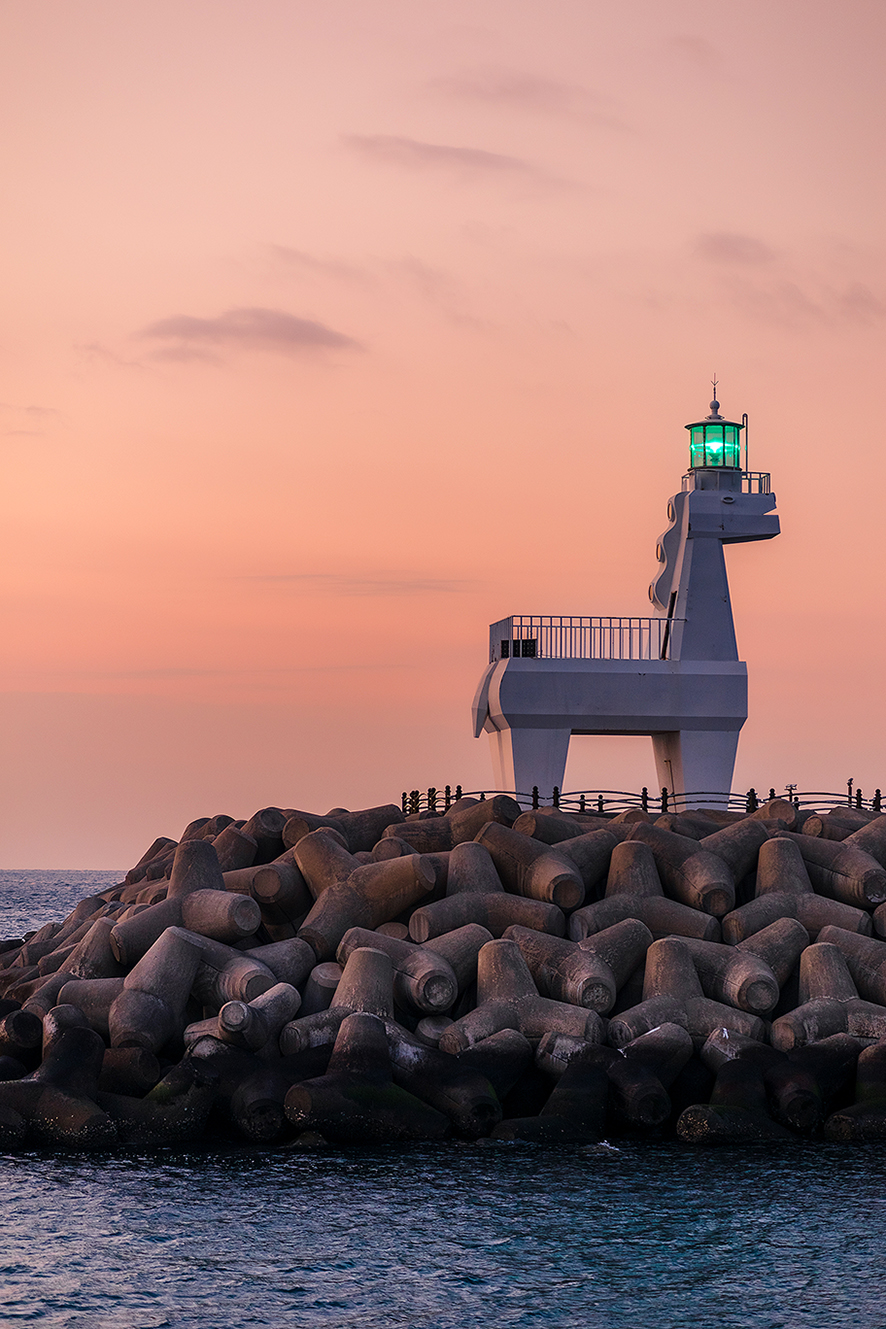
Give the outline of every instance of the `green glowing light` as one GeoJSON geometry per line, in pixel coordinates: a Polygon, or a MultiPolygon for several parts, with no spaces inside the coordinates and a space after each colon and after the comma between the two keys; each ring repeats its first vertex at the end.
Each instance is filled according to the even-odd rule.
{"type": "Polygon", "coordinates": [[[690,432],[690,465],[693,469],[707,467],[730,468],[739,468],[741,464],[740,453],[740,433],[742,426],[731,423],[709,423],[705,422],[687,426],[690,432]]]}

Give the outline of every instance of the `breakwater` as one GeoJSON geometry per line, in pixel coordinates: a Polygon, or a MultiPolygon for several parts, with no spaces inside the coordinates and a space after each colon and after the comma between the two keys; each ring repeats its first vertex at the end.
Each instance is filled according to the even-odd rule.
{"type": "Polygon", "coordinates": [[[7,938],[0,954],[0,1130],[7,1148],[45,1142],[97,1149],[223,1138],[300,1145],[458,1138],[592,1144],[605,1136],[676,1137],[691,1144],[784,1141],[823,1134],[832,1141],[877,1139],[886,1133],[886,925],[886,817],[852,808],[817,817],[776,799],[748,816],[704,810],[653,819],[639,810],[604,819],[544,809],[524,814],[512,799],[459,800],[442,816],[405,816],[396,806],[322,814],[269,807],[242,823],[227,817],[199,818],[176,840],[158,839],[126,877],[25,938],[7,938]]]}

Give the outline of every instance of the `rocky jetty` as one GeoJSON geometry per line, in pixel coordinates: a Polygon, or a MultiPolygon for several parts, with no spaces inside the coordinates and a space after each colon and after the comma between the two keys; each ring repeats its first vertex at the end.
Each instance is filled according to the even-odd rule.
{"type": "Polygon", "coordinates": [[[193,821],[177,840],[158,838],[118,886],[81,901],[66,919],[0,943],[0,1142],[6,1149],[43,1144],[103,1150],[218,1138],[301,1145],[457,1138],[588,1144],[623,1133],[676,1136],[692,1144],[732,1144],[816,1137],[849,1142],[886,1138],[886,816],[849,807],[813,814],[776,798],[749,815],[704,808],[654,819],[638,809],[609,818],[548,809],[526,812],[509,796],[458,799],[444,814],[405,814],[395,805],[326,814],[266,807],[244,822],[222,815],[193,821]]]}

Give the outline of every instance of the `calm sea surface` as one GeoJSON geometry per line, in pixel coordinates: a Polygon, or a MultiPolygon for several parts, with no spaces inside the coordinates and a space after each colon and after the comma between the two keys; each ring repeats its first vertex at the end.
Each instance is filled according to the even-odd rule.
{"type": "MultiPolygon", "coordinates": [[[[0,1323],[133,1329],[151,1326],[330,1326],[471,1329],[475,1326],[724,1327],[886,1328],[886,1295],[882,1275],[886,1245],[886,1149],[799,1144],[785,1149],[694,1151],[678,1144],[617,1143],[618,1149],[587,1152],[515,1146],[434,1145],[302,1154],[291,1149],[181,1150],[100,1158],[46,1151],[0,1156],[0,1323]]],[[[114,873],[0,872],[1,935],[61,917],[80,897],[120,878],[114,873]]]]}

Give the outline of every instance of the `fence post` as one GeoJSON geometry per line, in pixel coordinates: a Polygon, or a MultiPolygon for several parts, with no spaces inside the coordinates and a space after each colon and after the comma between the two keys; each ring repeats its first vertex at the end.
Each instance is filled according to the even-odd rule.
{"type": "Polygon", "coordinates": [[[852,796],[854,780],[855,779],[851,778],[847,781],[848,797],[847,801],[850,808],[852,805],[852,796]]]}
{"type": "Polygon", "coordinates": [[[641,791],[641,810],[648,813],[648,789],[644,786],[641,791]]]}
{"type": "Polygon", "coordinates": [[[751,813],[757,810],[758,806],[758,802],[755,789],[752,786],[748,791],[746,798],[746,812],[751,813]]]}
{"type": "Polygon", "coordinates": [[[451,805],[451,787],[447,784],[444,790],[444,812],[448,811],[451,805]]]}
{"type": "Polygon", "coordinates": [[[881,791],[878,787],[875,791],[875,795],[873,801],[872,810],[881,813],[881,791]]]}
{"type": "Polygon", "coordinates": [[[480,800],[481,802],[486,800],[486,796],[485,791],[481,791],[480,796],[480,800]]]}
{"type": "Polygon", "coordinates": [[[539,793],[538,786],[534,785],[532,789],[532,809],[536,811],[539,807],[539,793]]]}
{"type": "Polygon", "coordinates": [[[552,794],[552,803],[555,809],[560,807],[560,791],[558,786],[554,786],[552,794]]]}
{"type": "Polygon", "coordinates": [[[602,815],[604,811],[604,803],[602,795],[598,795],[597,806],[598,814],[602,815]]]}
{"type": "Polygon", "coordinates": [[[427,795],[427,801],[428,811],[437,812],[437,790],[433,787],[429,787],[427,795]]]}
{"type": "Polygon", "coordinates": [[[661,814],[663,815],[668,812],[668,791],[666,787],[663,787],[661,791],[661,814]]]}
{"type": "Polygon", "coordinates": [[[859,787],[856,791],[856,800],[855,804],[856,808],[861,809],[863,806],[862,789],[859,787]]]}
{"type": "Polygon", "coordinates": [[[579,801],[579,809],[580,813],[584,813],[586,810],[586,801],[585,794],[581,793],[579,801]]]}
{"type": "Polygon", "coordinates": [[[401,806],[404,816],[407,815],[408,807],[408,796],[406,791],[403,791],[402,795],[401,806]]]}
{"type": "Polygon", "coordinates": [[[770,788],[769,793],[769,800],[771,801],[775,800],[776,794],[774,788],[770,788]]]}
{"type": "Polygon", "coordinates": [[[462,786],[459,784],[457,784],[455,792],[455,800],[458,801],[463,797],[462,786]]]}
{"type": "Polygon", "coordinates": [[[419,813],[421,810],[421,796],[419,790],[412,790],[410,797],[410,813],[419,813]]]}

